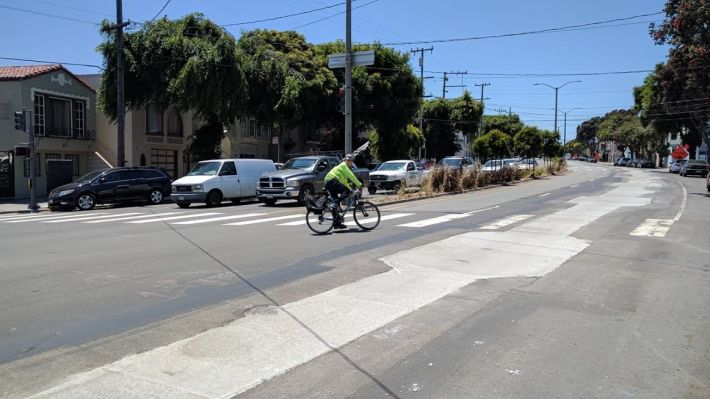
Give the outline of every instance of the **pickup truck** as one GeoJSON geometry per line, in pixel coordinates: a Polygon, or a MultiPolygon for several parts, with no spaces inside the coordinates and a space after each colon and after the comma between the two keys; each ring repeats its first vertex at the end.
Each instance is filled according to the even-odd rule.
{"type": "MultiPolygon", "coordinates": [[[[306,156],[291,159],[285,163],[282,169],[262,175],[257,188],[257,199],[268,206],[272,206],[279,200],[296,200],[303,205],[306,197],[323,189],[325,177],[330,170],[341,162],[336,156],[306,156]]],[[[353,172],[365,187],[369,182],[369,171],[365,168],[354,167],[353,172]]]]}
{"type": "Polygon", "coordinates": [[[370,177],[370,182],[368,188],[369,194],[374,194],[379,190],[398,190],[400,187],[404,188],[412,186],[420,186],[423,180],[424,172],[423,166],[418,166],[416,162],[409,160],[395,160],[382,163],[376,171],[371,172],[370,177]]]}

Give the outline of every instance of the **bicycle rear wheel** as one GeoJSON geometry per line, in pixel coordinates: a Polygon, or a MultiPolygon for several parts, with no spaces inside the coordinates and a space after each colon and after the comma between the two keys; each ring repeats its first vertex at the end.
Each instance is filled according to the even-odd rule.
{"type": "Polygon", "coordinates": [[[312,210],[308,210],[306,216],[306,221],[308,226],[314,233],[319,234],[326,234],[332,230],[334,226],[335,220],[334,216],[332,211],[325,210],[321,212],[317,213],[313,212],[312,210]]]}
{"type": "Polygon", "coordinates": [[[358,204],[355,208],[353,212],[353,216],[354,220],[358,226],[364,230],[371,230],[375,228],[379,225],[380,221],[380,212],[377,206],[367,201],[363,201],[358,204]]]}

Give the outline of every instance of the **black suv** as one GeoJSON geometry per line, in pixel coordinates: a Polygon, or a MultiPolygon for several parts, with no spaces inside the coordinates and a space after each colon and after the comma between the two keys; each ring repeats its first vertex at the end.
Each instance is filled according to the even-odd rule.
{"type": "Polygon", "coordinates": [[[151,204],[160,204],[166,195],[170,195],[171,187],[171,179],[162,169],[147,167],[124,167],[122,168],[113,168],[91,172],[70,183],[56,188],[51,191],[48,198],[48,206],[52,209],[63,209],[70,210],[77,207],[81,210],[90,210],[98,203],[111,203],[127,201],[146,200],[151,204]]]}

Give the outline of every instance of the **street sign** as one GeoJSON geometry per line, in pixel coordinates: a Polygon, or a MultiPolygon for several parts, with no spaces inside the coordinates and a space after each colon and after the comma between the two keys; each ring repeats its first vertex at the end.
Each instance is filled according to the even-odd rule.
{"type": "Polygon", "coordinates": [[[279,138],[278,136],[274,136],[273,138],[272,136],[272,144],[277,145],[275,144],[279,144],[279,138]]]}
{"type": "MultiPolygon", "coordinates": [[[[353,53],[353,66],[364,66],[373,65],[375,61],[375,51],[360,51],[353,53]]],[[[330,69],[343,68],[345,67],[345,53],[337,53],[328,55],[328,66],[330,69]]]]}

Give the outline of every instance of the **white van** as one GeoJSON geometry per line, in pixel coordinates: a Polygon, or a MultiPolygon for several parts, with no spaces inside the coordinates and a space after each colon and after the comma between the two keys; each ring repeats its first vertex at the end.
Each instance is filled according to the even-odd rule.
{"type": "Polygon", "coordinates": [[[255,197],[257,184],[263,173],[276,171],[273,161],[265,159],[218,159],[198,162],[187,175],[173,182],[172,187],[171,199],[181,208],[187,208],[192,203],[205,203],[209,207],[219,206],[223,200],[228,199],[235,203],[239,202],[242,198],[255,197]]]}

